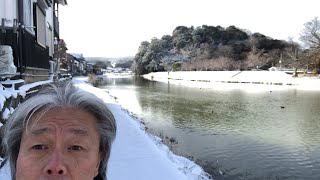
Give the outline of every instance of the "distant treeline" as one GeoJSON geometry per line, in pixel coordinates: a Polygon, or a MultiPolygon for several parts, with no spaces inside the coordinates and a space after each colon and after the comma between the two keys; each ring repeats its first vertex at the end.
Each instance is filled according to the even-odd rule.
{"type": "Polygon", "coordinates": [[[273,39],[262,34],[258,33],[252,33],[240,29],[234,26],[230,26],[226,28],[219,26],[211,26],[203,25],[203,26],[194,28],[194,27],[179,26],[174,29],[172,35],[164,35],[161,39],[153,38],[151,42],[145,41],[142,42],[137,53],[134,58],[133,69],[137,75],[145,74],[150,72],[178,70],[188,71],[213,70],[244,70],[261,69],[265,70],[273,66],[280,66],[288,68],[306,68],[312,64],[307,56],[307,50],[302,50],[299,45],[291,40],[287,41],[273,39]]]}

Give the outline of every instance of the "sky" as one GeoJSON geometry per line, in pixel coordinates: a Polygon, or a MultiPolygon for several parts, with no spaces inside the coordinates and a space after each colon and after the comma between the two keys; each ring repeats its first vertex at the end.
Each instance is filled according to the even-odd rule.
{"type": "Polygon", "coordinates": [[[299,35],[303,29],[306,22],[310,21],[316,17],[320,17],[320,0],[244,0],[92,0],[88,1],[82,0],[68,0],[68,5],[60,8],[59,16],[60,22],[60,37],[66,41],[69,53],[81,53],[86,57],[118,57],[133,56],[137,53],[139,46],[142,41],[150,41],[153,37],[160,38],[164,35],[172,35],[173,30],[178,26],[196,27],[206,25],[227,27],[233,25],[241,29],[246,29],[253,33],[258,32],[275,39],[288,40],[288,37],[293,37],[294,41],[299,41],[299,35]]]}

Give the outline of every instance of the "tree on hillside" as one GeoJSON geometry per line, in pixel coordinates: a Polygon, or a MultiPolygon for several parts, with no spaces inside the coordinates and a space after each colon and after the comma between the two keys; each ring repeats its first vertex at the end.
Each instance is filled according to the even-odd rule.
{"type": "MultiPolygon", "coordinates": [[[[289,64],[289,66],[295,69],[296,72],[297,70],[297,69],[300,65],[301,67],[303,63],[299,57],[301,48],[300,47],[298,43],[294,42],[292,37],[289,37],[289,42],[288,40],[289,45],[286,49],[285,47],[285,55],[289,57],[287,58],[290,59],[289,64]]],[[[295,73],[295,76],[297,76],[297,73],[295,73]]]]}
{"type": "Polygon", "coordinates": [[[232,47],[233,46],[227,45],[222,45],[217,48],[215,50],[213,54],[215,58],[222,57],[235,58],[233,57],[234,55],[234,51],[232,47]]]}
{"type": "Polygon", "coordinates": [[[172,36],[168,35],[164,35],[161,39],[154,38],[149,42],[142,42],[138,52],[135,57],[133,67],[136,75],[140,75],[157,71],[184,70],[224,70],[247,69],[257,68],[266,69],[279,62],[280,56],[285,58],[284,62],[292,63],[288,54],[292,55],[291,49],[287,49],[289,43],[280,40],[276,40],[258,33],[250,34],[234,26],[229,26],[227,29],[220,26],[210,26],[204,25],[195,28],[193,27],[179,26],[174,29],[172,36]],[[285,49],[289,52],[285,54],[285,49]]]}
{"type": "Polygon", "coordinates": [[[286,46],[287,48],[287,43],[284,41],[279,40],[270,38],[262,34],[258,33],[254,33],[250,38],[250,42],[252,46],[258,49],[265,49],[263,50],[268,51],[274,49],[279,49],[283,50],[286,46]]]}
{"type": "Polygon", "coordinates": [[[307,54],[307,56],[313,59],[314,63],[312,63],[315,69],[316,74],[317,73],[320,73],[320,20],[318,20],[318,17],[315,17],[314,19],[304,24],[304,30],[303,28],[300,38],[301,42],[302,41],[310,47],[311,49],[307,54]]]}
{"type": "Polygon", "coordinates": [[[109,61],[97,61],[94,66],[95,67],[98,69],[100,68],[105,69],[107,69],[107,67],[112,67],[111,64],[111,62],[109,61]]]}
{"type": "Polygon", "coordinates": [[[318,20],[318,17],[315,17],[314,19],[304,24],[304,28],[300,36],[300,40],[304,42],[312,48],[320,48],[320,20],[318,20]]]}
{"type": "Polygon", "coordinates": [[[220,34],[225,30],[219,26],[218,27],[203,25],[202,27],[198,27],[192,31],[192,39],[194,44],[198,47],[202,44],[204,43],[211,44],[213,43],[218,44],[221,42],[222,35],[220,34]]]}
{"type": "Polygon", "coordinates": [[[230,27],[226,28],[225,32],[223,34],[223,43],[226,44],[231,41],[237,42],[238,41],[242,41],[247,39],[250,37],[247,35],[248,34],[244,32],[234,26],[228,26],[230,27]]]}
{"type": "Polygon", "coordinates": [[[172,50],[167,52],[161,59],[160,61],[160,65],[163,66],[166,71],[168,71],[177,70],[173,67],[176,67],[176,64],[181,64],[183,62],[188,62],[189,60],[189,56],[183,53],[184,51],[176,53],[173,49],[172,50]]]}
{"type": "Polygon", "coordinates": [[[169,42],[165,39],[161,39],[153,38],[150,43],[147,51],[145,54],[144,58],[146,62],[149,62],[146,68],[148,72],[154,72],[164,70],[164,68],[161,64],[161,60],[163,56],[164,56],[168,53],[168,49],[170,46],[169,42]]]}
{"type": "Polygon", "coordinates": [[[263,66],[270,63],[271,59],[272,58],[267,57],[267,54],[265,54],[264,50],[259,50],[255,48],[253,48],[252,51],[249,52],[246,59],[244,63],[246,68],[249,69],[259,69],[263,66]]]}
{"type": "Polygon", "coordinates": [[[239,63],[230,58],[226,57],[220,57],[210,60],[210,64],[209,62],[210,68],[211,70],[220,71],[229,71],[234,70],[239,68],[239,63]]]}
{"type": "Polygon", "coordinates": [[[144,62],[144,57],[148,49],[148,47],[150,43],[147,41],[142,41],[137,53],[134,58],[133,63],[133,69],[136,75],[141,75],[146,73],[148,71],[144,68],[149,64],[145,61],[144,62]]]}
{"type": "Polygon", "coordinates": [[[128,68],[128,69],[132,67],[133,61],[131,60],[121,60],[117,62],[115,66],[117,68],[128,68]]]}
{"type": "Polygon", "coordinates": [[[173,44],[178,50],[183,48],[192,41],[192,32],[194,29],[193,27],[189,28],[184,26],[177,26],[173,32],[172,39],[173,44]]]}

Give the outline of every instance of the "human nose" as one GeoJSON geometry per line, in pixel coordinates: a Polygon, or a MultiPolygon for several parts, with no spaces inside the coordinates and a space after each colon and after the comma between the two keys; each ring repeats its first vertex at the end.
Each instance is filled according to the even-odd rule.
{"type": "Polygon", "coordinates": [[[67,169],[61,153],[56,150],[54,150],[49,156],[47,165],[45,167],[44,172],[46,175],[53,176],[62,176],[67,174],[67,169]]]}

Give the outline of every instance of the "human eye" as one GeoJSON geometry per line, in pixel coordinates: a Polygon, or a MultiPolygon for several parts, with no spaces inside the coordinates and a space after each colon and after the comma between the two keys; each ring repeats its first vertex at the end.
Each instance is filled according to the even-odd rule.
{"type": "Polygon", "coordinates": [[[83,147],[82,147],[78,145],[73,145],[71,146],[67,149],[75,151],[79,151],[83,150],[83,147]]]}
{"type": "Polygon", "coordinates": [[[37,150],[41,150],[48,149],[48,147],[44,145],[40,144],[38,144],[33,146],[32,145],[32,149],[37,150]]]}

